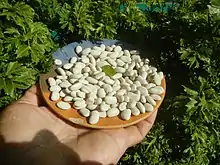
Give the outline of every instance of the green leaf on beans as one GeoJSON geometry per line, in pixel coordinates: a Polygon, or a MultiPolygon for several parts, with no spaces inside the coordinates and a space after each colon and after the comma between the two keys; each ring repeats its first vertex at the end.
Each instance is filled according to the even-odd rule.
{"type": "Polygon", "coordinates": [[[111,77],[115,75],[116,73],[115,69],[113,68],[109,65],[106,65],[102,67],[103,72],[107,75],[111,77]]]}

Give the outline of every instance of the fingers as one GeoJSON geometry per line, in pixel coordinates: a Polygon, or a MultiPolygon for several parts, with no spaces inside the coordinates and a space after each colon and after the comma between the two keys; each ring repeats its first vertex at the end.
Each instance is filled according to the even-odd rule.
{"type": "Polygon", "coordinates": [[[157,115],[157,111],[154,112],[150,115],[152,116],[150,116],[145,120],[144,120],[133,126],[126,128],[124,129],[127,131],[128,139],[127,138],[129,146],[130,147],[137,144],[137,143],[141,142],[150,130],[152,127],[157,115]]]}
{"type": "Polygon", "coordinates": [[[24,103],[33,105],[38,106],[42,105],[44,103],[42,98],[40,94],[40,88],[38,84],[35,85],[34,85],[29,89],[27,90],[22,98],[18,100],[18,103],[24,103]]]}

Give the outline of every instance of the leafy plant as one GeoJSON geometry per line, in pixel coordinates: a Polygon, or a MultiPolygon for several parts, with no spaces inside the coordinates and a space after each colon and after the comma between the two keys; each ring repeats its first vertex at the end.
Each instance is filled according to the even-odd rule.
{"type": "MultiPolygon", "coordinates": [[[[22,2],[19,2],[14,4],[10,4],[6,1],[1,1],[0,6],[0,44],[0,85],[1,97],[10,99],[11,100],[18,98],[22,91],[28,88],[36,82],[38,74],[49,70],[52,64],[52,59],[51,52],[54,50],[55,46],[51,39],[51,35],[45,25],[39,22],[33,22],[34,14],[34,10],[29,6],[22,2]]],[[[5,105],[3,104],[1,107],[5,105]]]]}

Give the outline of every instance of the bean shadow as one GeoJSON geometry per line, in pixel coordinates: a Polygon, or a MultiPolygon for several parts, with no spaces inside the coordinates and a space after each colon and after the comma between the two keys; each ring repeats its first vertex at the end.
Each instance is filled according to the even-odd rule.
{"type": "Polygon", "coordinates": [[[61,143],[54,134],[47,130],[40,130],[42,131],[38,132],[31,142],[13,143],[6,143],[3,137],[0,134],[0,164],[9,165],[16,165],[14,164],[21,165],[102,165],[102,164],[98,162],[88,161],[82,162],[77,154],[77,153],[67,146],[61,143]]]}

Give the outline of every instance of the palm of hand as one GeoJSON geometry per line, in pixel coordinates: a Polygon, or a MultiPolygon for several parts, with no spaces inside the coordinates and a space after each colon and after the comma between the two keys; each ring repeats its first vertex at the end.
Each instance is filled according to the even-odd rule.
{"type": "MultiPolygon", "coordinates": [[[[70,125],[57,117],[44,106],[41,105],[43,103],[37,93],[40,90],[35,86],[28,91],[22,99],[6,108],[1,118],[0,132],[4,139],[6,145],[10,143],[29,143],[28,147],[24,147],[24,151],[31,157],[35,157],[29,159],[37,159],[37,164],[54,164],[64,165],[73,164],[86,164],[86,162],[91,165],[91,162],[96,162],[104,165],[107,164],[116,164],[127,148],[141,141],[152,126],[156,116],[156,113],[146,120],[141,122],[136,125],[131,127],[112,130],[94,130],[76,126],[70,125]]],[[[27,163],[28,159],[26,159],[27,163]]]]}

